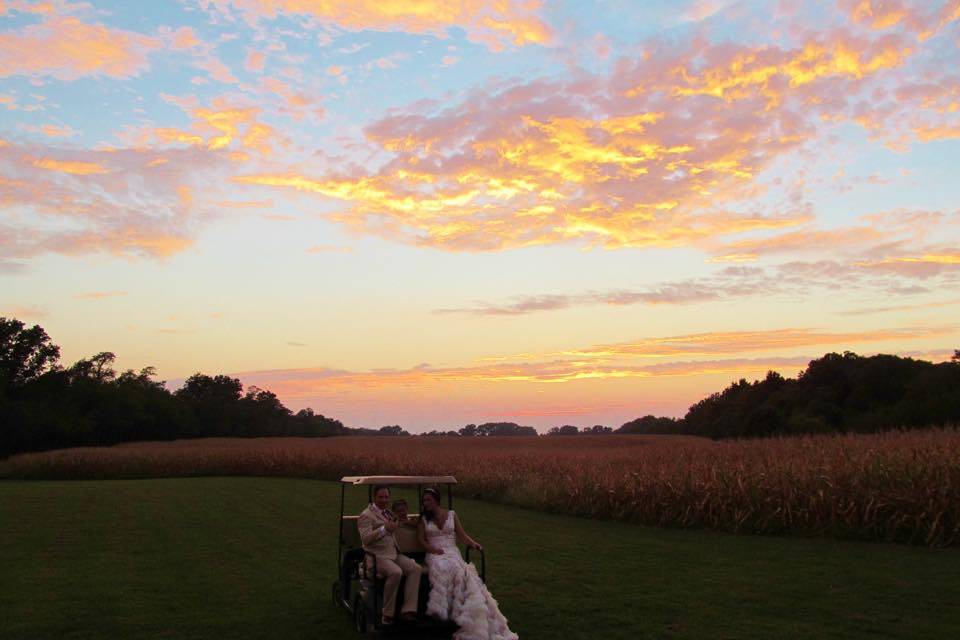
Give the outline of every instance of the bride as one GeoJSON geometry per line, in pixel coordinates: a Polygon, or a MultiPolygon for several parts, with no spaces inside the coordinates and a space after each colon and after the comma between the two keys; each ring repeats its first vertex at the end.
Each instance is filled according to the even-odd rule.
{"type": "Polygon", "coordinates": [[[453,636],[455,640],[518,640],[518,636],[509,630],[506,619],[500,612],[497,604],[480,578],[473,564],[464,562],[456,543],[457,539],[476,550],[482,550],[481,546],[466,533],[454,511],[440,508],[440,493],[432,489],[425,489],[422,498],[421,518],[418,525],[418,534],[421,544],[427,549],[426,560],[431,588],[427,604],[427,614],[442,620],[453,620],[460,628],[453,636]]]}

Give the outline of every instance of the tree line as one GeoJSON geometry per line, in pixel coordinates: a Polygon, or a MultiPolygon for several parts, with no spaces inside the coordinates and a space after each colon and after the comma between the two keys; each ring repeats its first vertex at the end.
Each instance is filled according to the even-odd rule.
{"type": "Polygon", "coordinates": [[[813,361],[795,378],[786,378],[771,370],[764,379],[751,382],[742,379],[694,404],[682,419],[645,416],[624,424],[617,433],[664,434],[684,434],[716,438],[741,438],[821,433],[874,432],[885,430],[960,424],[960,351],[956,351],[949,362],[936,363],[891,355],[862,356],[849,352],[829,353],[813,361]]]}
{"type": "Polygon", "coordinates": [[[172,393],[156,376],[153,367],[117,372],[114,368],[115,354],[103,352],[65,367],[60,364],[60,351],[40,325],[28,328],[20,320],[0,318],[0,454],[78,446],[108,445],[135,440],[163,440],[203,437],[320,436],[342,435],[351,431],[340,422],[305,409],[294,414],[282,404],[274,393],[251,385],[245,389],[238,379],[223,375],[194,374],[172,393]]]}
{"type": "MultiPolygon", "coordinates": [[[[352,429],[307,407],[293,414],[272,392],[253,386],[245,388],[236,377],[195,373],[178,390],[170,391],[152,367],[116,372],[114,353],[102,352],[66,367],[60,364],[60,351],[41,326],[28,327],[20,320],[0,318],[0,455],[76,446],[108,445],[130,441],[208,437],[325,436],[351,435],[410,436],[400,425],[352,429]]],[[[850,352],[828,354],[811,362],[794,380],[771,371],[764,379],[752,382],[742,379],[694,404],[682,419],[645,415],[615,429],[602,425],[580,428],[569,424],[551,428],[546,436],[625,434],[687,434],[719,439],[832,432],[857,432],[960,423],[960,354],[958,350],[950,362],[936,363],[889,355],[861,356],[850,352]]],[[[535,428],[510,422],[492,422],[447,430],[435,430],[421,435],[471,437],[539,435],[535,428]]]]}
{"type": "MultiPolygon", "coordinates": [[[[212,437],[252,437],[285,436],[318,437],[350,435],[410,436],[399,424],[375,428],[350,428],[307,407],[294,414],[270,391],[249,385],[245,390],[239,379],[224,375],[195,374],[186,379],[180,388],[171,392],[152,367],[116,372],[113,352],[103,352],[64,367],[60,362],[60,349],[39,325],[29,327],[17,319],[0,318],[0,456],[21,452],[81,446],[101,446],[133,441],[212,437]]],[[[479,425],[469,424],[451,434],[461,436],[538,435],[533,427],[504,423],[487,423],[479,425]]]]}

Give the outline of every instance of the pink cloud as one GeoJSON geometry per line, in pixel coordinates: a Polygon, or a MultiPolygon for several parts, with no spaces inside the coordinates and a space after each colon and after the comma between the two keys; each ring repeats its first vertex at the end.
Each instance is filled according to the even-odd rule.
{"type": "Polygon", "coordinates": [[[20,30],[0,33],[0,77],[12,75],[48,75],[63,80],[73,80],[86,76],[106,76],[114,78],[129,78],[137,75],[147,68],[147,55],[161,47],[158,39],[129,31],[85,23],[75,17],[52,17],[39,24],[26,26],[20,30]]]}
{"type": "Polygon", "coordinates": [[[192,64],[197,68],[206,71],[214,81],[226,84],[234,84],[239,82],[230,69],[223,61],[211,53],[196,61],[192,64]]]}
{"type": "Polygon", "coordinates": [[[41,319],[49,316],[49,312],[45,309],[39,306],[33,305],[21,305],[19,306],[11,306],[0,308],[0,316],[8,318],[26,319],[31,320],[41,319]]]}
{"type": "Polygon", "coordinates": [[[188,50],[199,46],[203,44],[191,27],[180,27],[170,34],[170,42],[169,46],[174,50],[188,50]]]}
{"type": "Polygon", "coordinates": [[[227,161],[217,154],[189,149],[157,151],[125,149],[97,151],[12,143],[0,149],[0,209],[0,251],[7,259],[23,263],[36,256],[49,252],[71,255],[103,253],[124,257],[166,258],[192,247],[196,227],[212,213],[205,213],[193,194],[211,195],[217,192],[202,176],[223,167],[227,161]],[[192,189],[190,185],[198,180],[203,182],[203,191],[192,189]]]}
{"type": "MultiPolygon", "coordinates": [[[[412,244],[454,251],[494,251],[548,244],[571,244],[609,249],[694,246],[716,253],[715,260],[754,260],[765,254],[813,250],[825,242],[844,249],[883,241],[882,234],[861,226],[838,231],[808,228],[815,217],[809,208],[743,213],[744,206],[770,186],[759,179],[779,159],[794,156],[829,135],[837,122],[852,119],[873,130],[898,130],[903,114],[899,107],[862,108],[887,83],[903,82],[922,42],[913,34],[838,29],[800,35],[794,44],[759,46],[697,42],[673,45],[650,42],[651,55],[620,59],[609,74],[594,75],[582,72],[570,80],[539,79],[523,83],[491,83],[455,103],[416,103],[392,112],[365,128],[369,155],[388,159],[375,170],[311,171],[300,166],[239,176],[239,183],[297,190],[345,203],[331,218],[355,232],[376,234],[412,244]],[[742,235],[779,232],[763,241],[742,235]]],[[[934,110],[950,97],[931,80],[903,110],[934,110]]],[[[880,175],[865,178],[868,182],[885,183],[880,175]]]]}
{"type": "Polygon", "coordinates": [[[252,73],[262,73],[264,69],[265,65],[266,56],[264,52],[253,50],[248,50],[245,60],[244,67],[246,70],[252,73]]]}

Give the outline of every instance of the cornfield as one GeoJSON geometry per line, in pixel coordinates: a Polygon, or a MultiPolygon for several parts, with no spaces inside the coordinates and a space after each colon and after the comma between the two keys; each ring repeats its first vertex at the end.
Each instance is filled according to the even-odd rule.
{"type": "Polygon", "coordinates": [[[0,477],[27,479],[86,479],[210,475],[288,476],[335,480],[344,475],[456,475],[459,495],[563,514],[652,525],[769,534],[788,534],[888,541],[931,546],[960,545],[960,429],[943,429],[863,435],[839,435],[717,442],[695,438],[659,436],[588,436],[525,438],[380,437],[213,439],[124,444],[108,448],[81,448],[15,456],[0,463],[0,477]]]}

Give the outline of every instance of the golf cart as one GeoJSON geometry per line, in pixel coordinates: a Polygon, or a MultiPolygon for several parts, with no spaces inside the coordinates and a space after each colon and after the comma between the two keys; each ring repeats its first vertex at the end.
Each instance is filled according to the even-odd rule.
{"type": "MultiPolygon", "coordinates": [[[[377,578],[376,556],[363,550],[358,525],[358,515],[346,515],[347,487],[365,487],[367,503],[373,503],[373,490],[375,486],[388,486],[397,493],[390,497],[400,498],[404,492],[416,492],[410,499],[411,510],[419,508],[424,488],[446,486],[448,508],[452,508],[452,486],[458,482],[453,476],[348,476],[341,479],[341,506],[338,524],[338,578],[332,583],[332,597],[335,605],[344,609],[352,615],[356,631],[360,633],[393,631],[412,637],[450,637],[457,628],[452,622],[444,622],[427,617],[425,613],[430,586],[427,574],[421,576],[418,618],[416,623],[381,626],[381,612],[383,605],[383,578],[377,578]]],[[[394,534],[400,552],[423,565],[426,551],[419,542],[416,529],[412,527],[399,527],[394,534]]],[[[485,554],[481,549],[479,575],[485,582],[485,554]]],[[[398,589],[397,610],[402,606],[403,585],[398,589]]],[[[470,562],[470,547],[465,550],[465,561],[470,562]]],[[[354,495],[354,506],[358,496],[354,495]]]]}

